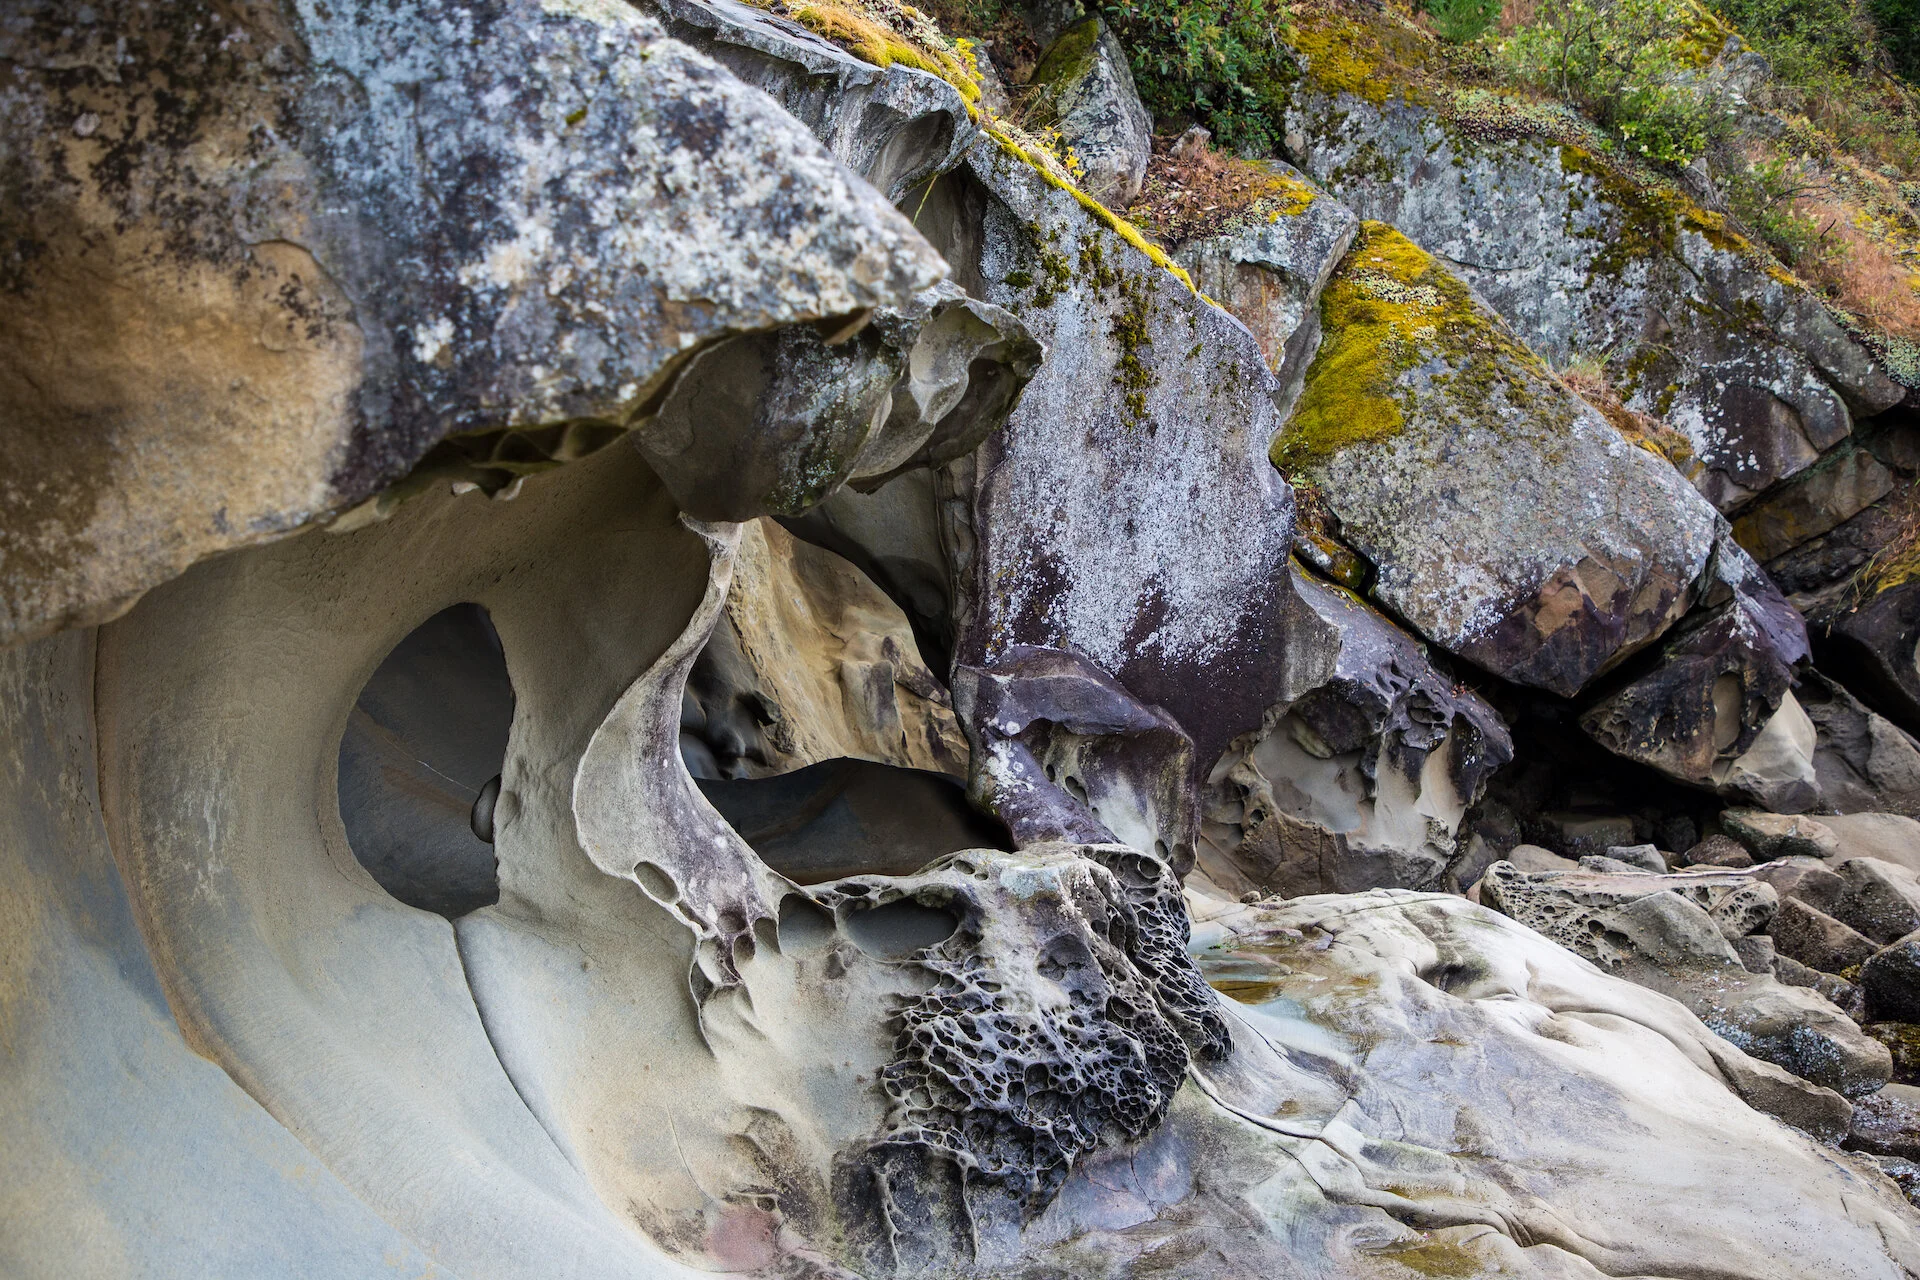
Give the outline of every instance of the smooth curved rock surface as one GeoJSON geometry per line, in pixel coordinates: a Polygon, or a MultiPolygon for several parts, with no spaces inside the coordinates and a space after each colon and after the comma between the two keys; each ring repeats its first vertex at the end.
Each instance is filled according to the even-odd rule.
{"type": "Polygon", "coordinates": [[[1335,1114],[1318,1098],[1283,1108],[1284,1098],[1209,1075],[1224,1102],[1264,1118],[1323,1180],[1334,1179],[1426,1228],[1424,1244],[1403,1244],[1466,1274],[1579,1275],[1900,1276],[1917,1266],[1914,1219],[1893,1185],[1752,1108],[1799,1093],[1781,1070],[1746,1057],[1670,998],[1609,976],[1527,929],[1456,897],[1380,890],[1241,907],[1200,903],[1199,961],[1211,981],[1245,1005],[1236,1034],[1258,1035],[1282,1054],[1348,1065],[1355,1071],[1335,1114]]]}

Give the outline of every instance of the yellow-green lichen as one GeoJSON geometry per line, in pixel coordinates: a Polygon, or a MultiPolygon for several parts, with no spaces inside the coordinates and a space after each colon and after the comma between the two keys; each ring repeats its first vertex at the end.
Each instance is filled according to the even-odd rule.
{"type": "Polygon", "coordinates": [[[1347,11],[1318,9],[1297,13],[1288,43],[1306,59],[1306,77],[1323,90],[1348,93],[1379,106],[1395,95],[1413,99],[1428,97],[1421,71],[1432,55],[1432,39],[1391,9],[1359,16],[1347,11]]]}
{"type": "Polygon", "coordinates": [[[1516,340],[1501,321],[1478,304],[1465,284],[1388,224],[1368,222],[1320,298],[1323,343],[1310,368],[1294,414],[1272,447],[1272,461],[1286,473],[1306,469],[1354,445],[1390,438],[1403,430],[1416,393],[1402,382],[1406,373],[1437,359],[1423,412],[1492,423],[1494,397],[1530,404],[1534,414],[1548,404],[1557,385],[1537,356],[1516,340]],[[1513,383],[1527,383],[1517,394],[1506,394],[1513,383]]]}
{"type": "Polygon", "coordinates": [[[1070,195],[1101,224],[1146,256],[1156,265],[1176,277],[1190,290],[1194,289],[1191,277],[1159,248],[1146,239],[1134,226],[1085,193],[1057,171],[1057,161],[1051,165],[1035,150],[1022,145],[1008,128],[996,123],[987,125],[985,130],[1006,155],[1031,167],[1050,185],[1070,195]]]}
{"type": "MultiPolygon", "coordinates": [[[[890,0],[798,0],[781,9],[786,16],[875,66],[885,67],[898,64],[926,72],[946,81],[960,94],[970,114],[978,118],[981,87],[978,65],[969,41],[949,41],[928,17],[910,6],[890,0]]],[[[763,8],[771,8],[774,0],[749,0],[763,8]]]]}

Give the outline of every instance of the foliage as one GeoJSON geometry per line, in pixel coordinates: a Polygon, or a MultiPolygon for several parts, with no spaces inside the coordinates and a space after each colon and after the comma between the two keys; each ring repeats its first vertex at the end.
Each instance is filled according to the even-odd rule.
{"type": "Polygon", "coordinates": [[[1520,29],[1496,47],[1495,60],[1507,73],[1578,105],[1620,138],[1627,152],[1655,163],[1684,166],[1699,156],[1725,124],[1725,106],[1696,73],[1703,59],[1703,33],[1695,10],[1663,0],[1542,0],[1534,24],[1520,29]]]}
{"type": "Polygon", "coordinates": [[[1742,224],[1765,242],[1785,264],[1793,265],[1802,261],[1818,242],[1819,228],[1813,219],[1801,211],[1797,202],[1816,188],[1805,181],[1798,165],[1779,155],[1730,164],[1722,177],[1721,186],[1730,210],[1742,224]]]}
{"type": "Polygon", "coordinates": [[[1870,0],[1870,10],[1879,28],[1881,40],[1897,73],[1913,83],[1920,84],[1920,0],[1870,0]]]}
{"type": "Polygon", "coordinates": [[[1897,69],[1910,78],[1920,77],[1920,0],[1714,0],[1717,7],[1770,63],[1780,81],[1802,93],[1806,115],[1844,149],[1874,164],[1889,164],[1904,172],[1920,171],[1920,93],[1885,73],[1897,69]]]}
{"type": "Polygon", "coordinates": [[[1456,43],[1466,43],[1480,38],[1499,20],[1502,8],[1501,0],[1422,0],[1421,10],[1427,17],[1435,33],[1445,40],[1456,43]]]}
{"type": "Polygon", "coordinates": [[[1268,153],[1276,147],[1281,133],[1278,108],[1290,66],[1283,38],[1287,27],[1284,0],[1104,0],[1099,9],[1125,49],[1142,101],[1158,122],[1188,118],[1207,126],[1221,146],[1248,154],[1268,153]]]}

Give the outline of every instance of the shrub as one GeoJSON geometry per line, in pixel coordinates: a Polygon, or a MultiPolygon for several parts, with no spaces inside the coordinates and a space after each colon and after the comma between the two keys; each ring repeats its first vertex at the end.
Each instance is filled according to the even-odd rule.
{"type": "Polygon", "coordinates": [[[1913,83],[1920,84],[1920,0],[1871,0],[1870,9],[1878,27],[1881,40],[1897,73],[1913,83]]]}
{"type": "Polygon", "coordinates": [[[1782,156],[1737,160],[1727,165],[1720,181],[1730,210],[1742,224],[1760,238],[1787,264],[1798,264],[1816,243],[1820,229],[1813,219],[1801,211],[1800,200],[1816,193],[1819,184],[1803,180],[1799,165],[1782,156]]]}
{"type": "Polygon", "coordinates": [[[1423,0],[1422,7],[1435,33],[1445,40],[1459,44],[1476,40],[1500,20],[1502,12],[1502,0],[1423,0]]]}
{"type": "Polygon", "coordinates": [[[1578,106],[1620,137],[1627,151],[1653,162],[1683,167],[1701,154],[1723,125],[1726,111],[1701,81],[1696,68],[1717,49],[1702,49],[1713,33],[1702,31],[1696,10],[1664,0],[1544,0],[1537,8],[1534,24],[1517,31],[1498,46],[1494,57],[1508,73],[1545,89],[1578,106]]]}
{"type": "Polygon", "coordinates": [[[1207,126],[1221,146],[1244,153],[1270,153],[1279,141],[1278,107],[1290,69],[1285,45],[1286,13],[1283,0],[1106,0],[1100,10],[1126,50],[1142,101],[1157,121],[1187,118],[1207,126]]]}

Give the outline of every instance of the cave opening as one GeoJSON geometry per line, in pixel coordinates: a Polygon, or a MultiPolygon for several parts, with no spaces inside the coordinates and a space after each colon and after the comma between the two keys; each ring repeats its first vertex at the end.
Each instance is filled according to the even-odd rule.
{"type": "Polygon", "coordinates": [[[354,856],[384,890],[403,903],[453,919],[499,900],[497,865],[493,847],[495,811],[515,702],[502,645],[484,607],[462,602],[435,614],[400,641],[381,662],[358,696],[341,741],[338,760],[339,812],[354,856]]]}

